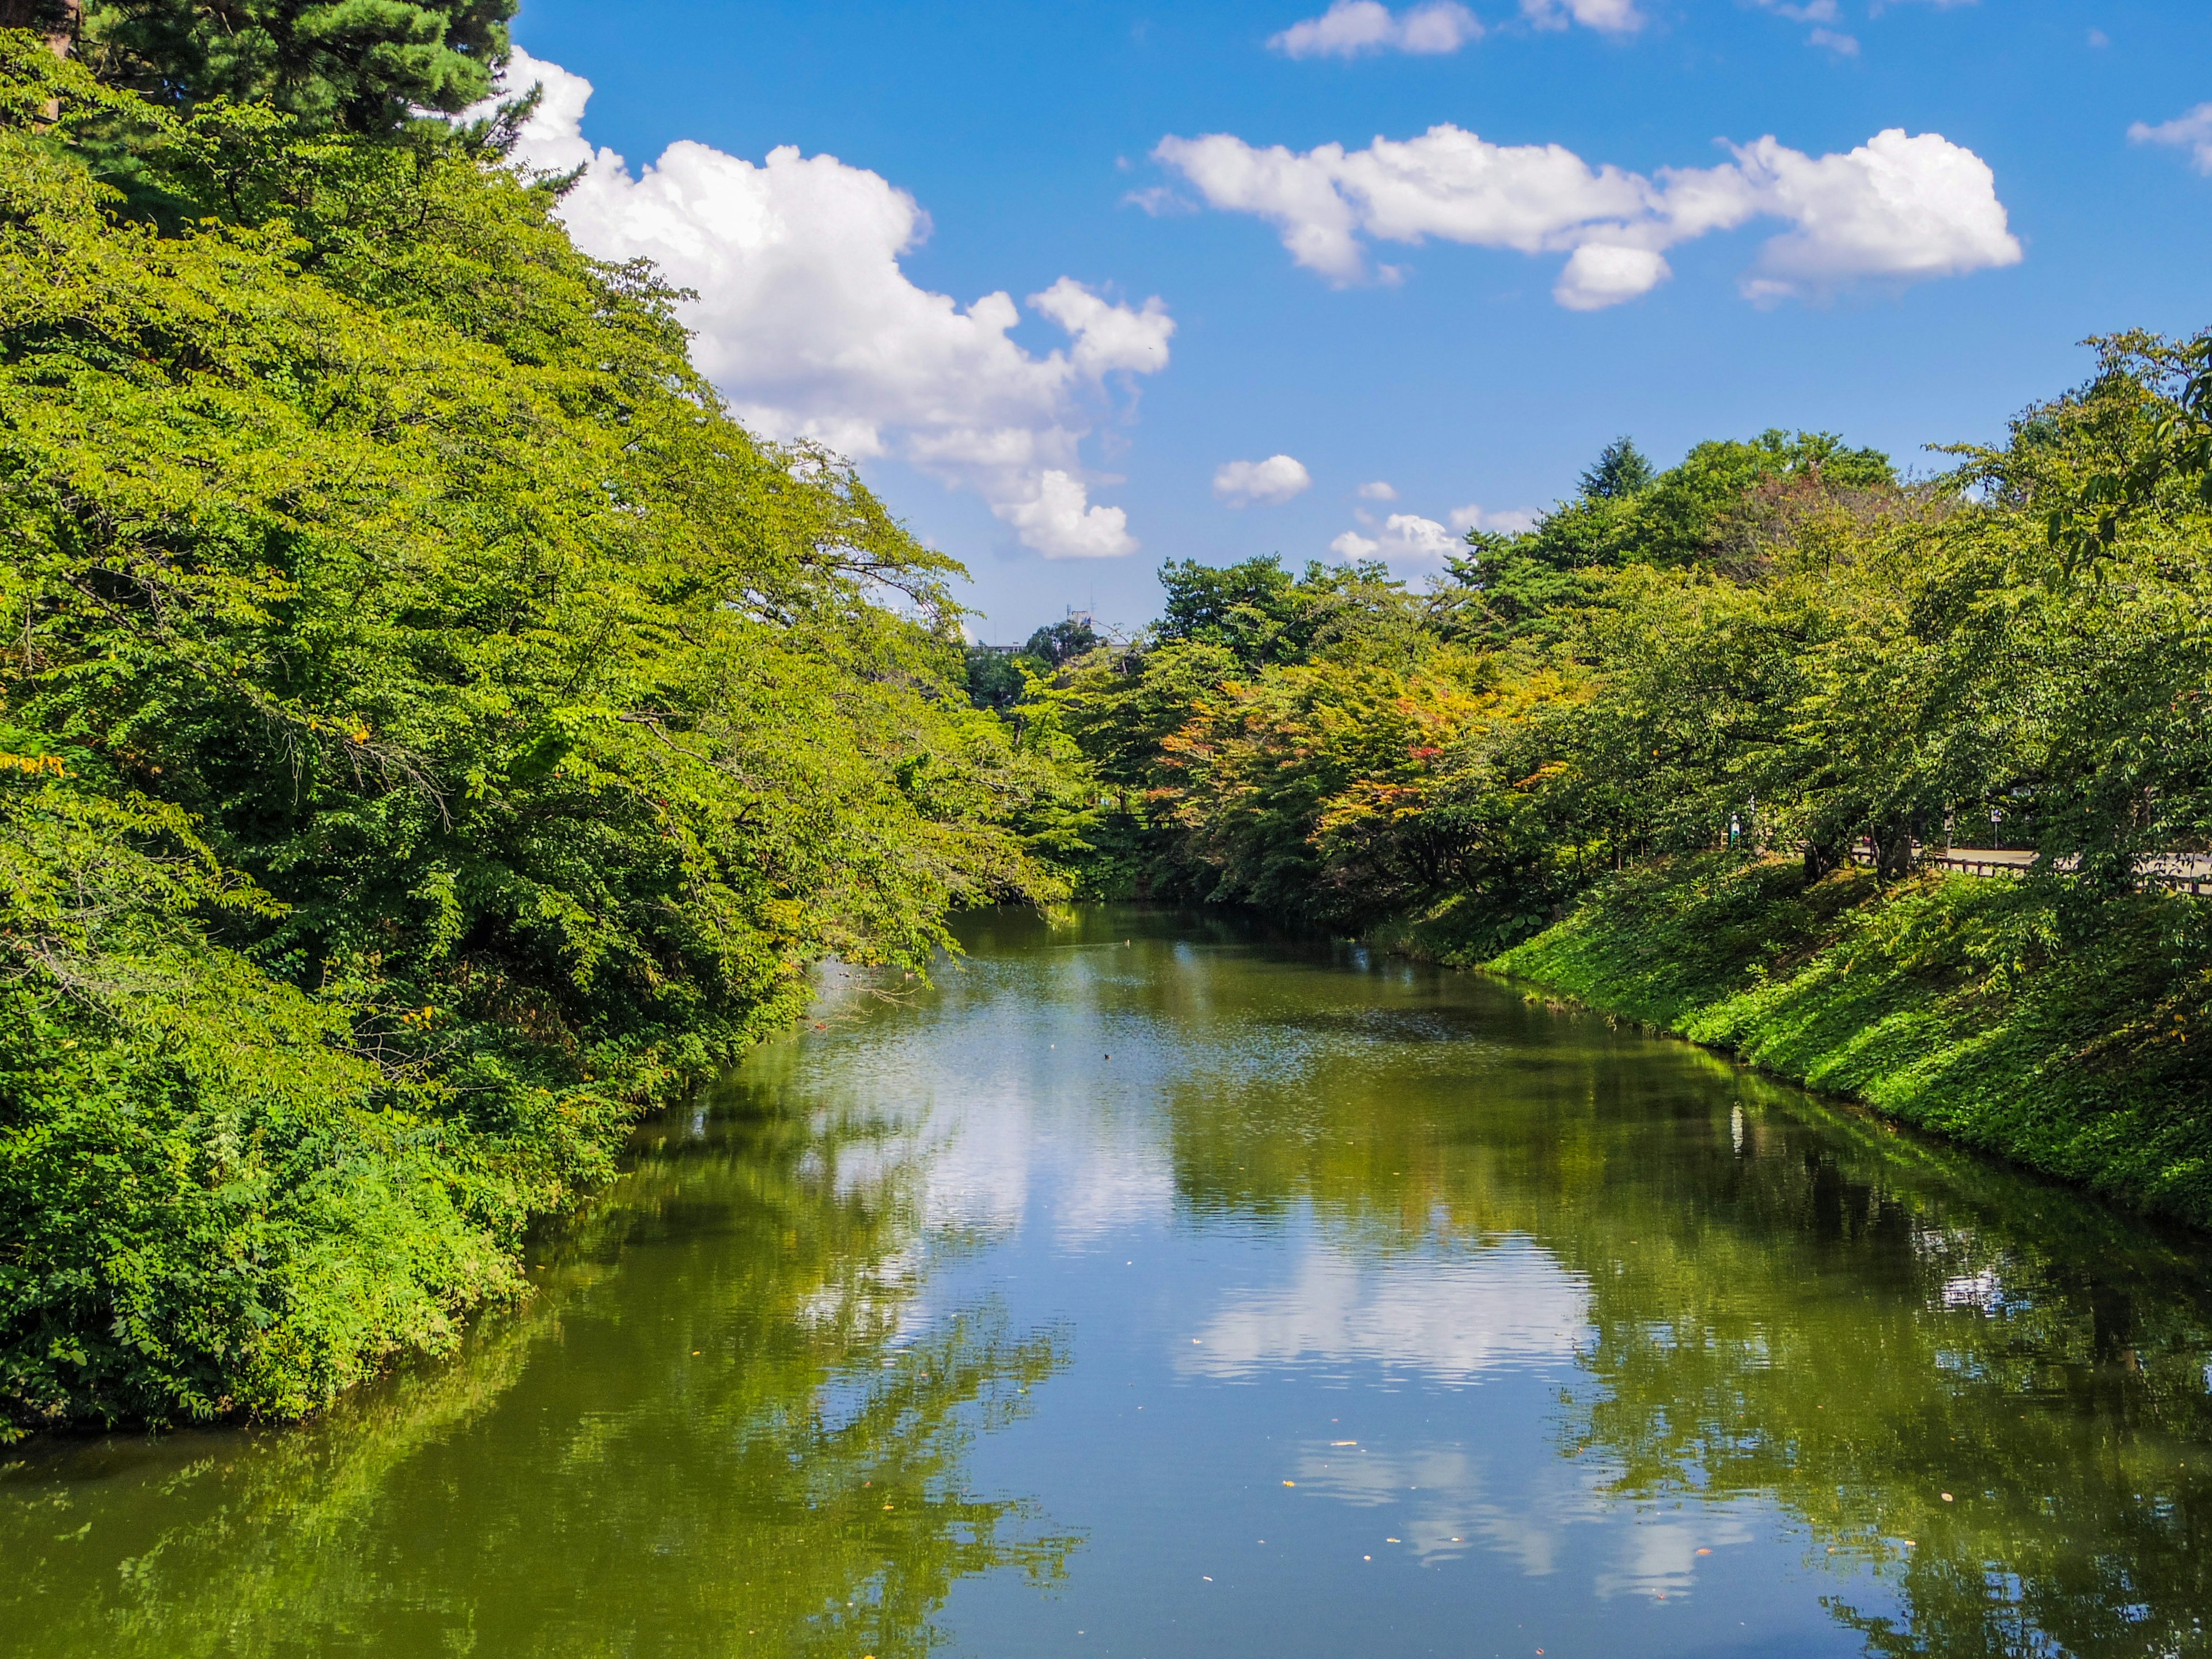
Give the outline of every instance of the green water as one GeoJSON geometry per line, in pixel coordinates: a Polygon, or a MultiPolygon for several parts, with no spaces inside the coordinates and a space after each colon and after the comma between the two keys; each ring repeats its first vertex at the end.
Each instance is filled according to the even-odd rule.
{"type": "Polygon", "coordinates": [[[306,1429],[23,1447],[0,1455],[0,1653],[33,1655],[1255,1656],[2202,1653],[2212,1595],[2212,1256],[2198,1243],[1744,1075],[1697,1051],[1528,1005],[1502,988],[1203,918],[1106,909],[1064,925],[994,915],[967,929],[971,957],[933,988],[833,986],[809,1028],[763,1052],[694,1112],[647,1127],[619,1188],[538,1248],[531,1303],[483,1322],[458,1358],[409,1370],[306,1429]]]}

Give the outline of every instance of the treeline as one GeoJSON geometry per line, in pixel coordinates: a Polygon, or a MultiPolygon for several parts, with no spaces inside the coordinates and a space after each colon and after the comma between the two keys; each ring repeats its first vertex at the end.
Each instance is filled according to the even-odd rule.
{"type": "Polygon", "coordinates": [[[1379,566],[1168,565],[1164,614],[1146,634],[1042,673],[1012,713],[1030,744],[1076,745],[1115,808],[1089,830],[1088,879],[1104,890],[1258,905],[1459,964],[1491,966],[1609,1013],[1667,1028],[2133,1202],[2212,1224],[2212,925],[2206,903],[2145,886],[2148,860],[2212,848],[2212,347],[2130,335],[2102,341],[2090,381],[2022,415],[2000,447],[1954,449],[1942,477],[1901,479],[1887,458],[1815,433],[1702,444],[1664,472],[1620,442],[1528,534],[1474,535],[1439,580],[1413,592],[1379,566]],[[1922,861],[1931,847],[1985,844],[1992,834],[2034,856],[2020,882],[1948,876],[1922,861]]]}
{"type": "Polygon", "coordinates": [[[2087,900],[2130,890],[2147,856],[2212,843],[2212,501],[2205,494],[2209,348],[2132,334],[2100,342],[2094,378],[2015,420],[2002,448],[1959,447],[1939,478],[1902,480],[1887,457],[1816,433],[1698,444],[1679,465],[1656,473],[1626,440],[1608,448],[1568,501],[1522,535],[1474,532],[1438,580],[1413,592],[1377,564],[1165,566],[1164,616],[1133,643],[1095,649],[1036,688],[1024,713],[1066,732],[1123,802],[1123,880],[1153,891],[1283,909],[1354,927],[1451,894],[1479,896],[1500,947],[1528,934],[1606,873],[1650,857],[1720,848],[1789,852],[1816,878],[1870,842],[1886,876],[1904,875],[1917,844],[1986,844],[1991,827],[2087,900]]]}
{"type": "Polygon", "coordinates": [[[91,7],[80,41],[0,33],[0,1439],[47,1424],[301,1413],[399,1351],[445,1346],[470,1305],[518,1289],[521,1231],[606,1173],[625,1125],[795,1012],[817,957],[921,968],[945,945],[951,907],[1064,895],[1079,803],[1073,775],[1020,748],[967,697],[951,562],[918,544],[833,456],[763,444],[738,426],[689,362],[672,294],[650,271],[583,258],[551,216],[562,181],[522,178],[503,161],[517,112],[471,126],[417,115],[480,95],[512,3],[249,9],[227,22],[175,4],[91,7]]]}

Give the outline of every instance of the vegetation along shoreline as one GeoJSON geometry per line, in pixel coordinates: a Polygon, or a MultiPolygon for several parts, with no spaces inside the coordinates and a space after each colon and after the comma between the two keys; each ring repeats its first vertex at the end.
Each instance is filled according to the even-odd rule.
{"type": "Polygon", "coordinates": [[[2166,1019],[2158,941],[2191,920],[2158,914],[2188,899],[2149,900],[2120,931],[2094,941],[2054,938],[2047,898],[1933,872],[1885,889],[1865,872],[1828,878],[1828,891],[1808,891],[1789,862],[1705,857],[1608,886],[1565,919],[1524,944],[1485,960],[1455,945],[1449,911],[1380,923],[1368,935],[1376,947],[1456,969],[1491,974],[1534,999],[1553,1000],[1697,1043],[1759,1071],[2162,1217],[2207,1225],[2208,1135],[2198,1071],[2186,1061],[2187,1033],[2166,1019]]]}
{"type": "Polygon", "coordinates": [[[797,1017],[818,961],[927,973],[963,907],[1134,896],[1243,905],[1516,975],[2153,1210],[2212,1224],[2212,927],[2197,899],[2142,889],[2152,863],[2212,852],[2212,337],[2103,338],[2093,374],[1922,478],[1831,433],[1782,430],[1701,443],[1663,471],[1621,439],[1529,530],[1479,531],[1419,585],[1374,562],[1164,565],[1161,617],[1121,637],[1070,617],[1011,653],[966,644],[952,560],[917,540],[836,454],[749,433],[692,362],[674,291],[649,269],[581,255],[556,211],[573,183],[509,164],[526,100],[477,119],[513,8],[489,3],[398,55],[313,34],[346,8],[285,12],[264,52],[242,52],[204,15],[158,28],[132,8],[56,8],[58,33],[0,32],[0,1435],[305,1415],[404,1353],[449,1351],[471,1310],[522,1293],[521,1240],[607,1178],[627,1130],[797,1017]],[[2026,864],[2018,882],[1918,872],[1916,848],[1970,845],[1982,824],[2026,864]]]}

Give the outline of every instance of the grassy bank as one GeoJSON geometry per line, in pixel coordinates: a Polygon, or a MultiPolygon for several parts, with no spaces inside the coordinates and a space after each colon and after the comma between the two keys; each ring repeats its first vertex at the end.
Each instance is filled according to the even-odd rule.
{"type": "Polygon", "coordinates": [[[2212,921],[2197,901],[2152,896],[2086,904],[2060,885],[1928,875],[1884,886],[1860,870],[1808,885],[1796,860],[1748,861],[1718,854],[1681,858],[1615,876],[1545,932],[1497,955],[1490,918],[1455,900],[1389,930],[1382,942],[1459,967],[1488,967],[1585,1004],[1728,1050],[1771,1073],[1860,1100],[1887,1114],[2153,1211],[2212,1224],[2212,1103],[2204,1054],[2212,1039],[2212,921]]]}

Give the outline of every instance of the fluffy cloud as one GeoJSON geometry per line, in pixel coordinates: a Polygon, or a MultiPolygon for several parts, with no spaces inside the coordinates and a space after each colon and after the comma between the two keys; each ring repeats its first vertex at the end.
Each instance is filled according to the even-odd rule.
{"type": "Polygon", "coordinates": [[[1483,27],[1468,9],[1454,0],[1430,0],[1395,16],[1379,0],[1336,0],[1322,16],[1297,22],[1269,40],[1270,46],[1294,58],[1329,56],[1347,58],[1387,51],[1423,55],[1448,54],[1483,35],[1483,27]]]}
{"type": "Polygon", "coordinates": [[[1331,550],[1347,561],[1380,556],[1394,562],[1440,563],[1448,556],[1464,550],[1460,537],[1436,520],[1409,514],[1393,514],[1387,518],[1379,538],[1367,538],[1352,532],[1343,532],[1328,544],[1331,550]]]}
{"type": "Polygon", "coordinates": [[[1672,274],[1665,258],[1652,249],[1592,241],[1574,250],[1552,290],[1556,302],[1567,309],[1594,312],[1642,295],[1672,274]]]}
{"type": "Polygon", "coordinates": [[[1451,527],[1459,532],[1473,529],[1498,533],[1517,534],[1534,528],[1540,515],[1531,509],[1507,509],[1491,513],[1475,503],[1453,508],[1448,515],[1451,527]]]}
{"type": "Polygon", "coordinates": [[[2197,172],[2212,177],[2212,101],[2198,105],[2179,118],[2155,125],[2138,121],[2130,125],[2127,133],[2131,141],[2139,143],[2152,143],[2189,149],[2194,167],[2197,172]]]}
{"type": "Polygon", "coordinates": [[[1810,158],[1766,137],[1737,150],[1737,167],[1754,211],[1790,222],[1793,228],[1764,245],[1745,291],[1754,299],[1820,290],[1864,279],[1911,282],[2014,264],[2023,256],[1996,194],[1992,170],[1972,152],[1931,133],[1912,137],[1890,128],[1847,154],[1810,158]]]}
{"type": "Polygon", "coordinates": [[[507,96],[538,83],[544,95],[522,134],[517,159],[532,168],[586,171],[560,209],[580,247],[609,261],[647,258],[675,284],[697,291],[683,316],[696,333],[695,359],[749,426],[775,439],[815,441],[854,459],[893,455],[980,494],[1024,544],[1049,557],[1114,556],[1136,549],[1122,509],[1091,504],[1078,449],[1116,377],[1164,368],[1175,325],[1157,298],[1139,307],[1112,303],[1065,276],[1027,303],[1068,335],[1067,347],[1037,356],[1008,337],[1021,313],[1007,293],[988,294],[966,307],[911,283],[898,260],[927,237],[930,222],[915,199],[872,172],[782,146],[759,165],[696,143],[678,142],[636,176],[613,150],[594,149],[580,132],[590,82],[518,50],[504,82],[507,96]]]}
{"type": "Polygon", "coordinates": [[[1361,483],[1355,492],[1360,499],[1383,501],[1393,501],[1398,499],[1398,491],[1386,481],[1376,480],[1361,483]]]}
{"type": "Polygon", "coordinates": [[[1636,9],[1633,0],[1521,0],[1523,15],[1538,28],[1566,28],[1571,22],[1609,33],[1628,33],[1642,28],[1645,20],[1636,9]]]}
{"type": "Polygon", "coordinates": [[[1215,497],[1239,507],[1255,502],[1277,503],[1287,501],[1310,487],[1310,476],[1302,463],[1286,454],[1279,453],[1260,462],[1237,460],[1224,464],[1216,471],[1212,487],[1215,497]]]}
{"type": "Polygon", "coordinates": [[[1553,296],[1569,309],[1596,310],[1644,294],[1670,275],[1663,248],[1765,216],[1791,227],[1764,246],[1744,287],[1754,300],[1821,292],[1864,279],[1904,283],[2015,263],[2022,257],[1984,161],[1940,136],[1887,130],[1850,152],[1810,157],[1766,137],[1733,149],[1733,160],[1711,168],[1663,169],[1649,177],[1610,165],[1593,167],[1560,144],[1504,146],[1446,123],[1408,141],[1377,137],[1363,150],[1329,143],[1300,154],[1279,144],[1261,149],[1229,134],[1162,139],[1154,157],[1187,179],[1212,208],[1252,214],[1273,223],[1295,261],[1341,286],[1369,276],[1366,239],[1415,244],[1431,238],[1529,253],[1567,252],[1553,296]]]}
{"type": "Polygon", "coordinates": [[[1395,513],[1387,519],[1382,540],[1386,556],[1442,559],[1462,548],[1460,538],[1441,524],[1421,516],[1395,513]]]}

